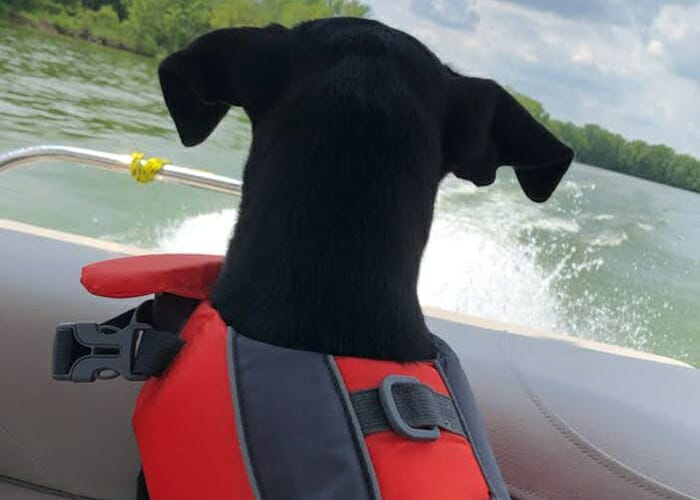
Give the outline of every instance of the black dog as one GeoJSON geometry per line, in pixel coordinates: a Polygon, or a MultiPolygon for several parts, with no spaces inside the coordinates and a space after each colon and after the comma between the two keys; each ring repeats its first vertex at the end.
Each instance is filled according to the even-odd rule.
{"type": "Polygon", "coordinates": [[[461,76],[442,64],[435,55],[413,37],[374,21],[337,18],[304,23],[290,30],[280,26],[228,29],[209,33],[163,61],[159,71],[164,96],[183,143],[189,147],[205,140],[232,105],[243,107],[252,122],[253,140],[243,178],[244,186],[237,226],[211,301],[226,322],[247,337],[283,346],[325,353],[405,361],[432,358],[434,348],[421,311],[416,290],[420,261],[429,234],[438,184],[449,172],[480,186],[493,183],[499,165],[513,165],[524,194],[538,203],[548,199],[572,161],[572,151],[557,140],[494,81],[461,76]]]}

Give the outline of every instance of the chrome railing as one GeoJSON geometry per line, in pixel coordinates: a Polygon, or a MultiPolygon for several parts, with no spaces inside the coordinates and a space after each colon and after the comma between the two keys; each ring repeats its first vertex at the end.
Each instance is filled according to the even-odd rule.
{"type": "MultiPolygon", "coordinates": [[[[28,147],[0,154],[0,173],[24,165],[46,161],[64,161],[70,163],[96,167],[101,169],[125,173],[129,173],[133,155],[127,154],[118,154],[67,146],[44,145],[42,146],[28,147]]],[[[165,164],[155,178],[201,188],[237,195],[241,195],[242,181],[200,170],[169,164],[165,164]]]]}

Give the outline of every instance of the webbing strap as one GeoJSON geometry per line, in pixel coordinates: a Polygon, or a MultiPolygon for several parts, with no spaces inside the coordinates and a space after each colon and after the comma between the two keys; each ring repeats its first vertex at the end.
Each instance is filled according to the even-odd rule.
{"type": "Polygon", "coordinates": [[[179,352],[184,343],[179,334],[200,301],[166,293],[158,293],[155,297],[149,312],[148,322],[158,329],[151,330],[142,335],[134,361],[134,371],[145,376],[160,376],[179,352]]]}
{"type": "MultiPolygon", "coordinates": [[[[428,386],[421,384],[398,383],[391,388],[391,393],[400,417],[409,427],[417,429],[432,428],[439,428],[466,437],[465,431],[462,425],[453,400],[449,397],[436,393],[428,386]]],[[[391,424],[381,400],[379,389],[371,389],[350,393],[350,399],[364,435],[395,429],[391,424]]]]}
{"type": "Polygon", "coordinates": [[[168,331],[150,330],[142,334],[133,364],[133,373],[146,377],[160,376],[178,353],[184,343],[178,336],[168,331]]]}
{"type": "MultiPolygon", "coordinates": [[[[166,368],[178,353],[184,343],[177,334],[167,330],[157,330],[153,328],[149,328],[140,335],[134,356],[132,367],[132,374],[145,377],[160,376],[166,368]]],[[[135,320],[149,326],[156,323],[155,314],[156,302],[167,298],[167,296],[157,296],[155,300],[146,301],[137,308],[132,309],[102,324],[122,328],[126,327],[135,320]]],[[[178,332],[179,328],[174,331],[178,332]]]]}

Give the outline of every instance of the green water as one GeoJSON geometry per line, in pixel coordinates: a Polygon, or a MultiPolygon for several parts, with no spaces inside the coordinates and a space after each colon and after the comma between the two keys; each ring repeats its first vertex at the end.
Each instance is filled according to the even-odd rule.
{"type": "MultiPolygon", "coordinates": [[[[666,354],[700,366],[700,195],[582,165],[575,165],[551,201],[543,206],[531,204],[521,194],[510,171],[503,168],[496,185],[482,190],[450,178],[442,185],[433,230],[421,272],[420,292],[423,303],[476,315],[666,354]]],[[[205,145],[187,151],[179,143],[158,91],[155,61],[81,42],[0,24],[0,151],[50,142],[122,153],[140,150],[181,164],[239,177],[251,135],[244,115],[233,111],[205,145]]],[[[223,252],[236,214],[236,198],[168,184],[138,186],[126,176],[68,165],[48,163],[7,172],[0,177],[0,218],[7,218],[109,240],[163,250],[223,252]]]]}

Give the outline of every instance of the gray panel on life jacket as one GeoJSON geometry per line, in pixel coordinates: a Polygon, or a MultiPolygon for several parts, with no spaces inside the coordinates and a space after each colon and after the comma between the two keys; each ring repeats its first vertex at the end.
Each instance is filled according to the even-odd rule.
{"type": "Polygon", "coordinates": [[[457,402],[457,407],[461,415],[467,435],[486,480],[492,499],[497,500],[509,500],[510,496],[486,434],[482,418],[465,374],[455,353],[445,341],[433,335],[438,352],[436,365],[452,396],[457,402]]]}
{"type": "Polygon", "coordinates": [[[322,354],[283,348],[253,340],[229,330],[232,344],[232,374],[236,400],[234,405],[239,417],[241,437],[245,442],[251,480],[257,487],[259,497],[265,500],[379,500],[375,484],[372,480],[371,464],[367,464],[360,444],[364,438],[356,432],[341,390],[337,385],[326,356],[322,354]]]}

